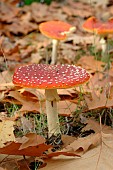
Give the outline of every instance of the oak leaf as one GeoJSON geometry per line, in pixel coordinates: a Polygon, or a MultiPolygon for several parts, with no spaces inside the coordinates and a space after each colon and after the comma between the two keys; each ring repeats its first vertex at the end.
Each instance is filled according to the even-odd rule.
{"type": "Polygon", "coordinates": [[[93,90],[91,94],[91,99],[86,96],[85,95],[85,100],[88,106],[89,111],[90,110],[100,108],[105,108],[112,107],[113,105],[113,96],[109,97],[106,96],[105,90],[103,90],[102,94],[101,92],[99,96],[97,96],[97,95],[94,90],[93,90]]]}
{"type": "Polygon", "coordinates": [[[70,151],[75,150],[75,154],[76,153],[76,149],[79,148],[78,152],[81,149],[85,151],[89,148],[89,150],[83,154],[81,158],[77,158],[77,159],[73,157],[58,156],[58,157],[50,159],[46,161],[47,165],[47,166],[42,169],[45,170],[50,170],[48,169],[60,170],[62,167],[62,170],[66,170],[70,169],[71,170],[76,169],[83,170],[102,170],[108,170],[106,169],[112,170],[113,168],[112,160],[113,156],[113,129],[110,128],[110,127],[99,125],[100,124],[92,120],[89,120],[90,126],[87,126],[89,127],[84,129],[90,129],[92,126],[94,130],[95,128],[95,134],[82,139],[78,138],[78,142],[75,141],[67,147],[68,151],[70,151]],[[94,126],[93,124],[94,122],[94,126]]]}
{"type": "Polygon", "coordinates": [[[15,141],[15,137],[13,132],[14,130],[14,126],[13,128],[14,124],[14,121],[7,120],[4,120],[0,121],[0,148],[3,148],[4,147],[6,143],[13,141],[15,141]]]}
{"type": "MultiPolygon", "coordinates": [[[[46,162],[47,164],[48,165],[41,169],[44,170],[48,170],[52,169],[57,170],[75,170],[73,169],[82,170],[111,170],[113,169],[113,165],[112,161],[113,157],[113,151],[112,153],[113,148],[113,144],[112,143],[112,148],[109,147],[109,145],[107,145],[103,143],[103,144],[96,147],[90,150],[83,155],[82,156],[81,158],[76,158],[61,156],[47,160],[46,162]]],[[[113,143],[112,140],[111,142],[113,143]]],[[[109,140],[108,138],[107,140],[109,140]]]]}

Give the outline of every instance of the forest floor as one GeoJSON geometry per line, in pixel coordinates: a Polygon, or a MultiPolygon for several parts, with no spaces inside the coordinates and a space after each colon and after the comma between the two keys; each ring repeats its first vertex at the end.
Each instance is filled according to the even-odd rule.
{"type": "MultiPolygon", "coordinates": [[[[54,1],[49,5],[38,3],[33,3],[28,6],[18,7],[19,5],[18,0],[1,0],[0,5],[0,154],[0,170],[36,170],[40,168],[43,170],[48,170],[52,169],[57,170],[64,169],[91,170],[113,170],[112,158],[113,156],[113,95],[113,34],[109,35],[107,43],[108,43],[108,49],[109,61],[106,63],[101,61],[101,52],[100,37],[92,33],[89,33],[83,29],[82,25],[89,17],[94,16],[100,21],[105,22],[113,16],[113,5],[112,1],[99,1],[93,0],[89,3],[85,1],[81,0],[77,2],[73,0],[58,2],[54,1]],[[51,51],[52,49],[51,40],[40,33],[39,28],[39,24],[50,20],[60,20],[68,23],[76,27],[75,31],[69,35],[67,39],[59,43],[57,64],[71,64],[85,68],[89,72],[91,77],[88,83],[83,85],[84,86],[68,89],[59,89],[58,93],[61,99],[58,103],[58,110],[62,134],[61,137],[48,139],[47,130],[47,124],[45,108],[45,97],[44,90],[16,87],[12,82],[12,77],[15,69],[20,66],[33,63],[44,64],[51,61],[51,51]]],[[[113,26],[111,23],[111,27],[113,30],[113,26]]]]}

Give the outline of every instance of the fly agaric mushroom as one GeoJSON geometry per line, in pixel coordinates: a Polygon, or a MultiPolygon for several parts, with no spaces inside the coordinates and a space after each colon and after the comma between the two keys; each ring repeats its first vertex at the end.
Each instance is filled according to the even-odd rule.
{"type": "Polygon", "coordinates": [[[91,18],[87,19],[83,25],[83,28],[87,31],[93,33],[94,33],[100,36],[100,42],[102,49],[102,59],[100,59],[104,62],[108,62],[108,58],[109,59],[106,54],[107,54],[107,39],[109,34],[113,33],[113,18],[110,19],[106,22],[105,23],[98,20],[94,17],[89,17],[91,18]]]}
{"type": "Polygon", "coordinates": [[[45,89],[46,103],[46,109],[47,119],[48,125],[49,137],[53,135],[53,134],[56,135],[61,133],[59,123],[57,108],[57,103],[60,99],[59,95],[58,97],[57,89],[65,88],[69,88],[71,87],[80,85],[88,81],[90,77],[88,72],[84,69],[83,68],[72,65],[55,65],[37,64],[29,64],[31,65],[22,66],[16,69],[14,74],[13,77],[13,84],[17,85],[22,87],[33,88],[45,89]]]}
{"type": "Polygon", "coordinates": [[[52,39],[52,55],[51,64],[55,64],[56,63],[57,53],[58,42],[61,40],[65,40],[67,37],[67,35],[74,31],[75,31],[76,28],[69,24],[61,21],[46,21],[48,22],[44,22],[39,25],[39,29],[42,34],[52,39]]]}

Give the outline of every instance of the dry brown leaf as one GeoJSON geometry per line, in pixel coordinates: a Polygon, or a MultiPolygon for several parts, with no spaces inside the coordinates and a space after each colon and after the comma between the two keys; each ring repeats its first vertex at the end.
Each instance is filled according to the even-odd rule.
{"type": "MultiPolygon", "coordinates": [[[[43,94],[44,91],[43,90],[39,90],[39,89],[35,91],[36,90],[28,89],[24,89],[20,90],[22,92],[20,93],[17,91],[10,91],[8,96],[11,96],[12,97],[21,103],[22,105],[21,110],[20,108],[19,112],[32,111],[37,111],[42,113],[46,113],[45,96],[43,94]],[[36,97],[34,101],[34,98],[30,96],[32,95],[29,95],[29,93],[26,95],[21,94],[24,92],[25,93],[27,91],[34,95],[40,99],[40,102],[37,101],[37,99],[36,97]]],[[[62,100],[58,102],[58,111],[59,115],[67,116],[68,114],[68,116],[72,115],[72,114],[76,109],[76,104],[68,100],[64,100],[63,102],[62,100]]],[[[71,96],[71,93],[73,93],[73,90],[69,91],[71,92],[65,91],[64,91],[66,95],[71,96]]],[[[63,91],[59,91],[60,94],[63,94],[63,91]]],[[[12,101],[13,103],[13,100],[12,101]]]]}
{"type": "Polygon", "coordinates": [[[10,32],[18,35],[20,33],[25,34],[25,35],[32,31],[37,29],[37,25],[34,23],[26,21],[28,22],[25,22],[18,19],[16,20],[14,20],[16,21],[11,24],[6,26],[6,29],[10,32]]]}
{"type": "Polygon", "coordinates": [[[15,137],[13,132],[14,130],[14,126],[13,128],[14,124],[14,121],[7,120],[4,120],[0,121],[0,148],[3,148],[4,147],[6,143],[13,141],[15,141],[15,137]]]}
{"type": "Polygon", "coordinates": [[[107,145],[105,144],[103,144],[99,146],[92,149],[87,152],[80,158],[76,158],[60,156],[56,158],[49,159],[49,160],[45,162],[47,162],[47,166],[41,169],[44,170],[48,170],[52,169],[57,170],[74,170],[74,169],[81,170],[112,170],[113,168],[112,160],[113,156],[113,151],[112,153],[113,148],[111,148],[107,145]]]}
{"type": "Polygon", "coordinates": [[[62,8],[63,12],[67,14],[68,16],[72,16],[73,15],[73,11],[71,10],[72,9],[66,6],[63,6],[62,8]]]}
{"type": "MultiPolygon", "coordinates": [[[[0,74],[0,90],[6,90],[8,88],[8,84],[6,83],[11,83],[12,79],[11,74],[9,71],[5,71],[1,73],[0,74]]],[[[9,88],[10,88],[10,87],[9,86],[9,88]]]]}
{"type": "Polygon", "coordinates": [[[66,151],[68,150],[64,151],[58,151],[48,154],[47,153],[47,158],[58,157],[60,155],[62,155],[74,157],[77,156],[75,157],[80,157],[80,155],[72,151],[66,151]]]}
{"type": "Polygon", "coordinates": [[[71,94],[76,92],[74,90],[70,88],[71,89],[58,89],[57,91],[59,95],[63,95],[66,96],[64,95],[71,96],[73,95],[71,94]]]}
{"type": "Polygon", "coordinates": [[[91,147],[95,147],[99,145],[101,140],[99,132],[98,134],[89,135],[89,136],[83,138],[79,138],[70,144],[71,145],[65,146],[67,147],[62,150],[63,151],[72,152],[77,154],[77,152],[80,156],[81,155],[91,148],[91,147]]]}
{"type": "Polygon", "coordinates": [[[108,170],[106,169],[112,170],[113,168],[112,160],[113,156],[113,129],[112,129],[109,127],[101,125],[93,120],[88,120],[87,123],[88,123],[84,130],[88,130],[92,129],[95,130],[95,134],[93,135],[88,136],[84,138],[78,138],[78,141],[75,141],[66,147],[66,150],[68,147],[68,151],[74,151],[75,149],[75,154],[78,147],[78,151],[82,151],[80,150],[86,151],[84,155],[79,159],[74,159],[71,157],[58,156],[57,158],[53,158],[46,161],[47,162],[47,166],[43,168],[43,170],[47,170],[51,169],[58,170],[62,169],[69,170],[67,169],[74,170],[72,169],[87,170],[91,170],[89,169],[96,170],[108,170]],[[87,151],[87,150],[89,148],[91,150],[87,151]],[[92,147],[93,145],[93,149],[91,149],[92,147]]]}
{"type": "Polygon", "coordinates": [[[16,8],[8,3],[4,2],[6,3],[2,2],[1,1],[0,10],[0,21],[4,22],[4,21],[8,23],[9,23],[14,20],[15,16],[16,17],[20,10],[18,9],[20,8],[16,8]]]}
{"type": "MultiPolygon", "coordinates": [[[[79,139],[73,138],[68,136],[67,140],[69,140],[70,144],[65,144],[65,137],[64,140],[64,149],[63,149],[59,152],[69,153],[73,153],[81,155],[85,154],[84,153],[92,148],[96,147],[102,144],[102,142],[106,142],[110,145],[108,146],[113,148],[113,145],[111,141],[113,140],[113,129],[110,128],[110,127],[99,125],[100,124],[92,120],[89,120],[85,123],[88,123],[86,127],[82,130],[84,131],[85,130],[91,130],[91,129],[95,131],[95,134],[92,134],[86,137],[82,138],[77,138],[79,139]],[[109,141],[106,140],[109,138],[109,141]]],[[[54,156],[53,155],[52,152],[50,155],[54,156]]],[[[56,154],[58,157],[57,153],[56,154]]],[[[68,154],[67,156],[69,156],[68,154]]]]}
{"type": "Polygon", "coordinates": [[[83,131],[90,130],[94,130],[95,133],[101,133],[101,131],[106,134],[113,134],[113,129],[111,127],[104,125],[103,125],[96,121],[92,119],[88,119],[83,123],[87,123],[87,125],[81,130],[83,131]]]}
{"type": "Polygon", "coordinates": [[[31,146],[24,149],[19,150],[19,149],[21,145],[21,143],[14,142],[10,143],[11,144],[4,146],[6,147],[0,148],[0,154],[14,155],[18,155],[33,156],[42,156],[44,152],[50,148],[52,147],[49,145],[43,144],[45,143],[41,144],[40,144],[36,146],[31,146]]]}
{"type": "Polygon", "coordinates": [[[93,90],[100,91],[102,87],[105,88],[106,86],[106,90],[108,85],[109,87],[109,82],[111,82],[110,77],[106,75],[108,74],[104,73],[106,74],[98,72],[94,74],[90,79],[88,83],[88,86],[91,91],[93,90]]]}
{"type": "Polygon", "coordinates": [[[38,111],[39,112],[40,111],[40,107],[39,102],[31,100],[30,98],[29,100],[29,96],[26,96],[26,97],[19,93],[20,92],[14,91],[10,91],[9,93],[9,97],[10,96],[14,98],[22,104],[22,108],[18,111],[21,112],[29,111],[27,112],[32,111],[38,111]]]}
{"type": "Polygon", "coordinates": [[[43,58],[38,52],[36,53],[32,53],[31,56],[31,61],[29,62],[33,63],[36,63],[37,64],[41,63],[41,61],[43,58]]]}
{"type": "MultiPolygon", "coordinates": [[[[19,155],[34,156],[42,156],[46,150],[47,150],[53,146],[49,145],[46,145],[45,143],[45,139],[41,136],[34,133],[31,133],[27,134],[21,138],[16,138],[15,142],[11,142],[6,144],[5,143],[3,148],[0,147],[0,152],[1,154],[14,155],[19,155]]],[[[9,140],[10,142],[10,139],[9,140]]]]}
{"type": "Polygon", "coordinates": [[[88,36],[85,37],[84,35],[84,37],[80,35],[73,34],[69,36],[67,41],[73,41],[73,44],[78,45],[80,44],[85,45],[90,45],[88,44],[96,45],[96,48],[100,47],[99,38],[100,37],[95,37],[94,35],[88,36]]]}
{"type": "Polygon", "coordinates": [[[107,100],[106,96],[104,92],[99,95],[101,96],[97,96],[95,92],[96,91],[92,91],[91,95],[91,99],[86,96],[84,97],[87,104],[89,110],[100,108],[102,108],[106,107],[107,101],[107,100]]]}
{"type": "Polygon", "coordinates": [[[77,138],[72,136],[66,135],[62,135],[61,137],[63,142],[63,146],[64,148],[70,144],[71,143],[75,141],[76,139],[77,138]]]}
{"type": "Polygon", "coordinates": [[[21,59],[20,53],[19,50],[19,46],[16,44],[11,42],[8,38],[4,37],[2,38],[2,42],[0,42],[1,43],[0,46],[1,47],[0,50],[2,55],[6,62],[6,59],[16,61],[20,61],[21,59]]]}
{"type": "Polygon", "coordinates": [[[22,170],[29,170],[35,168],[34,167],[34,165],[38,164],[38,166],[39,164],[38,169],[43,167],[47,165],[46,164],[43,159],[42,159],[38,157],[30,157],[26,159],[17,160],[18,167],[22,170]],[[30,169],[29,168],[30,166],[30,169]]]}
{"type": "Polygon", "coordinates": [[[77,8],[80,4],[79,2],[78,5],[76,2],[73,3],[74,5],[69,6],[67,5],[68,6],[63,6],[62,8],[63,12],[67,14],[69,16],[78,16],[82,18],[85,18],[86,16],[86,18],[91,16],[92,11],[88,10],[84,10],[84,13],[83,10],[82,12],[83,8],[77,8]],[[75,3],[76,3],[76,5],[74,4],[75,3]]]}
{"type": "Polygon", "coordinates": [[[105,8],[108,4],[110,2],[107,0],[90,0],[92,1],[86,0],[80,0],[80,2],[88,3],[88,4],[97,6],[101,6],[105,8]]]}
{"type": "Polygon", "coordinates": [[[59,115],[67,116],[71,116],[73,112],[75,112],[77,105],[76,104],[71,102],[67,100],[63,101],[58,102],[58,111],[59,115]]]}
{"type": "Polygon", "coordinates": [[[85,98],[86,103],[87,103],[89,111],[90,110],[100,108],[108,108],[113,106],[113,96],[111,96],[107,98],[107,95],[105,90],[103,90],[103,92],[99,94],[99,96],[96,94],[94,90],[91,92],[91,98],[86,97],[88,96],[84,96],[85,98]]]}
{"type": "MultiPolygon", "coordinates": [[[[34,133],[30,133],[25,135],[25,140],[21,145],[19,149],[20,150],[28,148],[30,146],[34,146],[39,145],[45,143],[45,139],[41,136],[34,133]]],[[[20,143],[22,139],[18,139],[18,143],[20,140],[20,143]]]]}
{"type": "MultiPolygon", "coordinates": [[[[59,157],[57,156],[62,155],[74,157],[77,156],[75,157],[79,157],[81,156],[72,150],[69,150],[69,151],[66,149],[58,151],[53,152],[51,149],[50,149],[47,154],[46,157],[46,158],[59,157]]],[[[74,141],[75,141],[76,138],[71,136],[66,135],[62,135],[62,139],[63,145],[64,148],[74,141]]]]}
{"type": "Polygon", "coordinates": [[[29,92],[34,95],[36,96],[39,101],[45,101],[45,90],[43,89],[37,89],[29,88],[25,88],[21,90],[24,92],[26,91],[29,92]]]}
{"type": "Polygon", "coordinates": [[[5,156],[6,158],[2,160],[0,165],[1,165],[2,168],[4,168],[4,170],[14,170],[19,168],[19,166],[17,164],[16,159],[18,159],[16,155],[16,157],[13,156],[14,157],[10,158],[11,156],[6,156],[8,155],[5,156]]]}
{"type": "Polygon", "coordinates": [[[91,71],[92,72],[101,71],[99,72],[103,71],[103,66],[106,64],[102,62],[94,59],[94,56],[84,56],[83,58],[82,56],[78,62],[78,64],[87,70],[91,71]]]}

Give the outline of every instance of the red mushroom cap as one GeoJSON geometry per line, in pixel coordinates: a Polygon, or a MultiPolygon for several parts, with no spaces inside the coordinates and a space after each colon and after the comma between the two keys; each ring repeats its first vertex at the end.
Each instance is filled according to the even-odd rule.
{"type": "Polygon", "coordinates": [[[37,64],[32,64],[30,65],[22,66],[16,69],[16,70],[13,76],[13,82],[14,84],[19,86],[33,88],[48,89],[67,88],[82,84],[88,81],[90,77],[89,73],[84,69],[83,68],[72,65],[55,65],[37,64]]]}
{"type": "Polygon", "coordinates": [[[113,32],[113,18],[111,18],[105,23],[103,23],[101,27],[98,28],[100,29],[97,29],[97,34],[105,35],[110,34],[112,34],[113,32]]]}
{"type": "Polygon", "coordinates": [[[63,40],[67,38],[67,34],[66,33],[70,32],[72,28],[73,29],[74,27],[74,29],[76,28],[71,25],[67,23],[60,21],[46,21],[48,22],[44,22],[39,25],[39,29],[41,33],[50,38],[59,40],[63,40]]]}
{"type": "Polygon", "coordinates": [[[86,31],[94,33],[101,35],[106,35],[112,33],[113,33],[113,18],[110,19],[106,22],[102,22],[98,20],[94,17],[90,17],[90,18],[85,21],[87,22],[84,22],[83,27],[86,31]]]}
{"type": "Polygon", "coordinates": [[[102,23],[99,21],[94,17],[92,17],[88,18],[84,23],[83,26],[84,30],[88,31],[89,32],[96,32],[99,27],[102,26],[102,23]]]}

